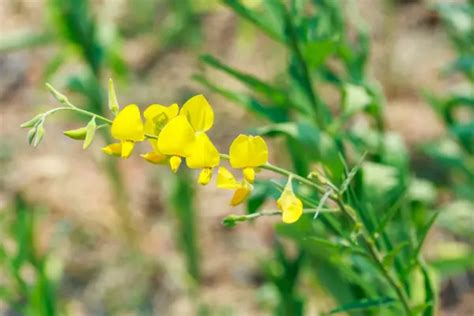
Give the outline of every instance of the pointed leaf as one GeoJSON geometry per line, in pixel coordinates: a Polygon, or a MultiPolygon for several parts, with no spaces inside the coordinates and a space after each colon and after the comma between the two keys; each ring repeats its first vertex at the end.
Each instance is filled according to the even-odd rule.
{"type": "Polygon", "coordinates": [[[345,304],[331,310],[328,314],[334,314],[351,311],[360,310],[365,310],[376,307],[379,308],[383,306],[387,306],[392,304],[398,301],[394,299],[389,297],[380,297],[382,298],[370,299],[364,299],[345,304]]]}

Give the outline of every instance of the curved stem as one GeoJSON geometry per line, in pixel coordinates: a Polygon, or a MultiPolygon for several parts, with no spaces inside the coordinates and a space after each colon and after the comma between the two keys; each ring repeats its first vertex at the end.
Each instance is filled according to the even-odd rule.
{"type": "MultiPolygon", "coordinates": [[[[259,168],[275,172],[276,173],[287,177],[291,177],[295,180],[306,185],[314,188],[319,192],[324,194],[326,191],[326,189],[310,180],[283,168],[274,165],[269,163],[266,163],[266,164],[259,166],[259,168]]],[[[226,160],[230,159],[229,155],[225,154],[220,154],[220,157],[226,160]]],[[[330,198],[334,199],[336,198],[333,194],[330,198]]]]}

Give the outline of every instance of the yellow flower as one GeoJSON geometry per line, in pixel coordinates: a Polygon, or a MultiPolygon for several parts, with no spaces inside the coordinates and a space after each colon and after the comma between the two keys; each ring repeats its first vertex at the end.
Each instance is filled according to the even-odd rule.
{"type": "Polygon", "coordinates": [[[185,116],[188,120],[195,132],[205,132],[209,130],[212,126],[214,121],[214,113],[211,106],[203,95],[196,95],[187,100],[183,106],[180,111],[180,115],[185,116]]]}
{"type": "Polygon", "coordinates": [[[230,163],[233,168],[243,169],[243,173],[244,177],[248,182],[253,183],[255,178],[255,168],[267,163],[268,159],[268,148],[263,138],[259,136],[242,135],[242,134],[235,138],[230,147],[229,151],[230,163]]]}
{"type": "Polygon", "coordinates": [[[235,190],[232,198],[229,205],[235,206],[243,202],[249,195],[252,189],[252,185],[245,180],[238,182],[232,174],[224,167],[219,167],[218,171],[217,182],[217,187],[222,189],[235,190]]]}
{"type": "Polygon", "coordinates": [[[195,142],[191,148],[190,154],[186,159],[187,167],[194,169],[203,168],[198,179],[198,183],[204,185],[208,184],[212,177],[212,168],[218,166],[220,161],[219,152],[209,138],[205,133],[207,131],[213,126],[214,120],[214,113],[211,106],[203,95],[196,95],[187,100],[181,109],[180,115],[185,116],[188,120],[195,132],[195,142]]]}
{"type": "Polygon", "coordinates": [[[212,175],[212,168],[218,166],[220,161],[219,153],[209,138],[205,133],[198,133],[195,138],[195,142],[191,148],[191,153],[186,159],[186,163],[189,168],[202,168],[201,172],[198,179],[198,183],[204,185],[208,184],[210,182],[212,175]]]}
{"type": "MultiPolygon", "coordinates": [[[[155,106],[153,116],[165,126],[158,131],[158,139],[156,142],[156,151],[163,155],[171,156],[169,162],[172,170],[176,172],[180,165],[183,158],[186,158],[186,162],[189,168],[197,168],[202,169],[197,182],[204,185],[210,182],[212,175],[212,168],[218,166],[220,161],[219,153],[211,141],[205,133],[212,127],[214,120],[214,114],[212,109],[208,102],[203,95],[196,95],[187,100],[181,109],[178,115],[177,105],[173,105],[169,108],[155,106]]],[[[156,125],[149,124],[155,128],[156,133],[156,125]]]]}
{"type": "Polygon", "coordinates": [[[169,121],[160,132],[157,142],[157,148],[160,153],[170,156],[170,166],[173,172],[176,172],[180,166],[182,157],[188,157],[190,154],[195,141],[195,133],[192,127],[186,117],[181,115],[178,115],[169,121]]]}
{"type": "Polygon", "coordinates": [[[147,107],[147,108],[144,112],[145,122],[144,129],[146,134],[158,136],[165,125],[172,119],[178,115],[179,109],[178,105],[176,103],[169,106],[165,106],[157,104],[153,104],[147,107]]]}
{"type": "MultiPolygon", "coordinates": [[[[178,114],[179,109],[177,104],[173,104],[169,106],[165,106],[157,104],[151,104],[144,112],[145,121],[144,130],[147,135],[152,135],[158,137],[164,127],[171,119],[175,118],[178,114]]],[[[149,141],[152,146],[153,151],[140,156],[149,162],[155,164],[161,164],[165,163],[169,161],[168,157],[159,151],[157,143],[157,138],[149,138],[149,141]]]]}
{"type": "Polygon", "coordinates": [[[282,212],[282,221],[289,224],[297,221],[301,216],[303,212],[303,204],[301,200],[297,198],[293,191],[292,187],[291,178],[289,178],[287,183],[281,195],[277,201],[277,206],[282,212]]]}
{"type": "Polygon", "coordinates": [[[120,143],[111,144],[103,148],[103,151],[108,154],[121,156],[123,158],[128,158],[132,152],[136,142],[145,140],[144,128],[138,106],[134,104],[130,104],[118,113],[112,123],[111,131],[112,137],[120,141],[120,143]]]}

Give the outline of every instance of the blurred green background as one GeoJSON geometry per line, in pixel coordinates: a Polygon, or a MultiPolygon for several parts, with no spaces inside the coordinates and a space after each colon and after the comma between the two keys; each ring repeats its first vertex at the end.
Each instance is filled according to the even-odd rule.
{"type": "MultiPolygon", "coordinates": [[[[75,105],[107,116],[106,90],[108,77],[113,77],[120,104],[136,103],[143,109],[151,103],[171,104],[203,92],[216,111],[216,123],[210,135],[223,153],[238,133],[251,132],[268,136],[271,162],[288,167],[304,176],[321,166],[338,181],[348,172],[338,158],[342,155],[354,165],[365,151],[368,157],[346,198],[364,207],[368,230],[384,237],[379,249],[386,254],[383,261],[398,277],[414,306],[414,315],[472,315],[474,311],[474,205],[474,95],[474,4],[470,1],[400,0],[238,0],[0,0],[0,175],[0,315],[322,315],[329,312],[352,315],[402,315],[391,294],[364,259],[342,251],[330,228],[335,218],[321,214],[314,224],[308,216],[293,226],[282,225],[277,217],[266,217],[228,229],[221,224],[226,215],[275,208],[269,198],[278,196],[264,172],[248,204],[232,210],[228,203],[229,195],[211,186],[197,187],[194,173],[183,170],[175,177],[168,169],[148,164],[136,156],[124,161],[105,157],[99,149],[111,138],[104,129],[89,150],[63,136],[61,132],[87,124],[82,117],[59,115],[47,120],[45,138],[38,148],[28,147],[25,131],[18,126],[39,112],[58,106],[43,86],[47,81],[68,95],[75,105]]],[[[350,240],[358,232],[336,222],[350,240]]]]}

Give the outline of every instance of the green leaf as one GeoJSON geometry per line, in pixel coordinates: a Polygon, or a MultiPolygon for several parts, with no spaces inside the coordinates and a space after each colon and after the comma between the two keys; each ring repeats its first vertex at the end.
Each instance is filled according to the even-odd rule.
{"type": "Polygon", "coordinates": [[[372,100],[372,96],[367,92],[366,88],[362,86],[358,86],[351,84],[345,84],[343,88],[343,99],[342,103],[345,115],[351,115],[355,113],[359,112],[364,109],[371,104],[372,100]]]}
{"type": "Polygon", "coordinates": [[[117,115],[119,111],[119,106],[117,98],[114,87],[113,81],[110,77],[109,81],[108,96],[108,106],[111,112],[115,115],[117,115]]]}
{"type": "Polygon", "coordinates": [[[399,244],[386,255],[385,256],[383,259],[383,265],[387,268],[391,268],[397,255],[399,254],[402,249],[408,246],[409,246],[409,242],[403,242],[399,244]]]}
{"type": "Polygon", "coordinates": [[[325,238],[313,237],[309,237],[304,239],[311,244],[312,244],[320,249],[319,251],[324,249],[325,250],[332,253],[336,253],[341,255],[345,252],[346,254],[350,254],[350,253],[359,255],[367,258],[367,253],[363,249],[350,245],[346,242],[342,240],[333,240],[325,238]]]}
{"type": "Polygon", "coordinates": [[[425,304],[423,314],[423,316],[430,316],[434,315],[436,305],[437,295],[433,282],[429,274],[428,268],[424,262],[420,259],[418,262],[424,279],[425,299],[425,304]]]}
{"type": "Polygon", "coordinates": [[[96,118],[94,115],[91,120],[89,122],[86,127],[86,132],[85,139],[83,145],[83,149],[87,149],[89,147],[93,140],[97,126],[96,123],[96,118]]]}
{"type": "Polygon", "coordinates": [[[415,251],[413,257],[416,261],[418,257],[419,258],[421,251],[423,245],[430,229],[436,220],[439,214],[439,212],[435,212],[431,217],[430,219],[422,229],[420,233],[419,241],[415,251]]]}
{"type": "Polygon", "coordinates": [[[235,92],[224,88],[213,83],[203,76],[199,75],[195,75],[193,78],[208,88],[212,91],[219,94],[223,96],[229,100],[237,104],[242,106],[248,110],[272,122],[282,122],[288,120],[288,115],[287,110],[280,107],[276,107],[265,104],[254,98],[249,96],[242,93],[235,92]]]}
{"type": "Polygon", "coordinates": [[[223,3],[231,8],[234,12],[250,22],[256,26],[261,30],[267,34],[271,38],[280,42],[284,42],[284,37],[281,31],[275,29],[275,28],[262,13],[259,13],[249,9],[245,6],[238,0],[223,0],[223,3]]]}
{"type": "Polygon", "coordinates": [[[441,258],[433,260],[429,262],[430,266],[434,268],[438,273],[444,279],[458,275],[463,273],[471,269],[474,265],[474,252],[471,251],[456,257],[450,258],[441,258]]]}
{"type": "Polygon", "coordinates": [[[239,71],[222,63],[214,57],[210,55],[202,55],[200,59],[207,64],[226,73],[242,82],[243,83],[255,92],[261,93],[263,94],[272,100],[278,105],[283,106],[289,106],[287,94],[284,93],[280,88],[274,87],[267,83],[253,76],[239,71]]]}
{"type": "Polygon", "coordinates": [[[254,129],[253,132],[265,136],[271,136],[288,135],[302,144],[307,146],[313,148],[318,145],[320,131],[312,125],[304,122],[294,123],[296,122],[290,122],[288,123],[278,123],[264,126],[254,129]]]}
{"type": "Polygon", "coordinates": [[[320,67],[330,55],[331,55],[337,50],[338,40],[340,39],[335,38],[333,39],[327,39],[310,42],[303,47],[303,54],[310,68],[315,69],[320,67]]]}
{"type": "Polygon", "coordinates": [[[331,310],[328,314],[334,314],[351,311],[361,310],[365,310],[370,309],[375,307],[379,308],[391,305],[397,301],[396,299],[389,297],[381,297],[374,299],[364,299],[357,301],[345,304],[331,310]]]}

